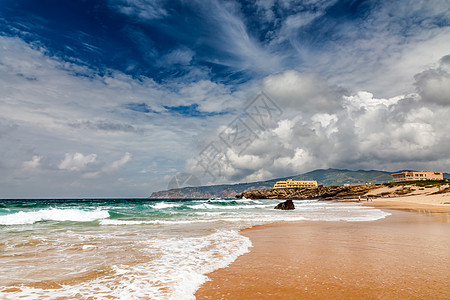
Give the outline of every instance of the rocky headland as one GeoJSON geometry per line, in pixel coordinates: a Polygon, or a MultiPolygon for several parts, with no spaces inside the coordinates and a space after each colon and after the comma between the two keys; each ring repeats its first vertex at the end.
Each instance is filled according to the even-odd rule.
{"type": "Polygon", "coordinates": [[[357,198],[370,191],[381,187],[379,185],[369,184],[367,185],[343,186],[335,186],[312,188],[285,188],[252,190],[236,194],[235,198],[260,199],[288,199],[297,200],[318,199],[323,200],[348,199],[357,198]]]}

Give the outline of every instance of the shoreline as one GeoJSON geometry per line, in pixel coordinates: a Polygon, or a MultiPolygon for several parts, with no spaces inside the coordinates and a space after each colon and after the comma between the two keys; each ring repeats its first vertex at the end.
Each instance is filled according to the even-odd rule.
{"type": "Polygon", "coordinates": [[[378,200],[371,202],[360,203],[365,206],[369,206],[380,209],[385,210],[390,210],[388,209],[405,211],[414,213],[425,214],[430,216],[441,222],[450,223],[450,205],[446,206],[437,205],[429,204],[420,204],[406,201],[390,200],[386,200],[378,200]]]}
{"type": "MultiPolygon", "coordinates": [[[[361,222],[327,222],[321,221],[279,222],[256,226],[242,230],[241,234],[249,238],[253,245],[249,252],[239,257],[227,267],[208,274],[210,281],[204,283],[196,293],[196,299],[289,299],[317,299],[332,298],[336,299],[377,298],[423,298],[446,299],[450,296],[450,272],[446,266],[450,265],[450,238],[448,234],[450,219],[450,205],[429,203],[431,201],[417,201],[416,195],[399,197],[377,198],[368,202],[361,200],[361,204],[388,211],[391,215],[375,221],[361,222]]],[[[418,198],[438,196],[421,194],[418,198]]]]}

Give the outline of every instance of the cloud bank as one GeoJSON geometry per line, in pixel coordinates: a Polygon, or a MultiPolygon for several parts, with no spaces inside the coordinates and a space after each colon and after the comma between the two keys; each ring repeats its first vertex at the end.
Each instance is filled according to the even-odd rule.
{"type": "MultiPolygon", "coordinates": [[[[278,75],[267,77],[263,82],[263,87],[279,105],[285,108],[285,112],[274,128],[269,128],[259,133],[258,138],[240,155],[231,148],[225,148],[217,165],[212,165],[208,170],[215,174],[208,179],[218,180],[214,177],[227,182],[260,180],[297,174],[318,168],[326,168],[375,169],[391,171],[406,168],[422,170],[447,170],[450,160],[450,125],[447,120],[450,110],[449,104],[450,94],[446,93],[449,73],[442,68],[428,70],[416,75],[416,92],[406,95],[400,95],[390,98],[377,98],[371,93],[362,91],[355,93],[344,94],[342,90],[326,84],[322,79],[293,71],[287,71],[278,75]]],[[[186,166],[188,171],[199,177],[208,178],[208,173],[199,164],[203,158],[199,156],[189,160],[186,166]]]]}

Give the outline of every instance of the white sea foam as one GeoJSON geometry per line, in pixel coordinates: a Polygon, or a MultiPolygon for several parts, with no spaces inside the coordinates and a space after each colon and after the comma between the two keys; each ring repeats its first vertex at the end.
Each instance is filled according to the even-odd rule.
{"type": "Polygon", "coordinates": [[[216,209],[217,210],[234,210],[245,209],[266,208],[273,208],[274,204],[269,204],[249,205],[217,205],[209,203],[201,203],[203,204],[192,205],[188,206],[189,208],[197,210],[202,210],[207,209],[212,210],[216,209]]]}
{"type": "Polygon", "coordinates": [[[22,211],[7,215],[0,216],[0,225],[10,225],[33,224],[40,221],[68,221],[87,222],[102,219],[108,218],[110,214],[106,211],[102,210],[87,211],[78,209],[62,209],[51,208],[35,211],[28,211],[26,212],[22,211]]]}
{"type": "MultiPolygon", "coordinates": [[[[259,205],[238,205],[229,207],[229,209],[261,209],[268,208],[272,208],[275,206],[272,204],[261,204],[259,205]]],[[[225,208],[226,210],[226,207],[225,208]]]]}
{"type": "Polygon", "coordinates": [[[172,220],[174,221],[166,220],[159,220],[145,221],[125,220],[121,220],[103,219],[105,220],[100,220],[100,224],[103,225],[146,225],[144,224],[151,225],[175,225],[186,224],[205,223],[209,223],[219,221],[216,219],[202,219],[180,220],[172,220]]]}
{"type": "Polygon", "coordinates": [[[202,204],[192,205],[187,206],[192,209],[212,209],[217,207],[215,206],[213,206],[209,204],[205,203],[200,203],[202,204]]]}
{"type": "Polygon", "coordinates": [[[150,206],[155,209],[164,209],[169,208],[176,207],[180,206],[180,204],[174,203],[163,202],[159,202],[150,206]]]}
{"type": "Polygon", "coordinates": [[[194,294],[198,287],[207,280],[206,274],[226,266],[232,262],[239,256],[249,251],[251,244],[249,239],[241,235],[235,230],[222,230],[206,236],[192,237],[162,238],[154,238],[149,241],[143,241],[144,245],[148,243],[148,252],[153,252],[156,246],[162,254],[158,259],[132,266],[116,264],[110,267],[115,272],[114,276],[100,277],[90,281],[75,285],[65,285],[58,289],[52,289],[51,293],[44,289],[21,286],[15,291],[1,294],[2,299],[15,299],[19,298],[34,299],[46,299],[73,298],[75,294],[79,298],[103,299],[111,297],[118,299],[172,299],[176,300],[195,299],[194,294]]]}
{"type": "Polygon", "coordinates": [[[203,211],[197,211],[192,213],[195,215],[200,216],[213,216],[215,217],[220,216],[224,216],[228,214],[230,214],[230,212],[218,211],[220,212],[203,211]]]}
{"type": "Polygon", "coordinates": [[[87,251],[85,250],[91,250],[96,248],[96,246],[94,245],[83,245],[82,250],[83,250],[87,251]]]}
{"type": "MultiPolygon", "coordinates": [[[[162,241],[171,252],[166,252],[161,259],[162,266],[155,268],[154,272],[158,272],[165,267],[173,268],[173,265],[167,265],[167,261],[176,262],[175,270],[170,273],[170,277],[174,284],[174,289],[170,298],[173,299],[195,299],[194,294],[198,287],[207,280],[206,274],[211,272],[219,268],[223,268],[232,262],[239,256],[247,252],[252,243],[248,238],[241,235],[236,230],[228,230],[224,231],[219,231],[205,237],[194,237],[179,239],[166,240],[162,241]]],[[[156,299],[160,295],[154,294],[156,299]]]]}

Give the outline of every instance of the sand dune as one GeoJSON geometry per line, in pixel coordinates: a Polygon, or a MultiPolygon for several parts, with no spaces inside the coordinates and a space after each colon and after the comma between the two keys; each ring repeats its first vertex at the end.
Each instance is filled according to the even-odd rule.
{"type": "Polygon", "coordinates": [[[367,195],[372,201],[362,201],[362,204],[378,207],[415,210],[419,211],[426,210],[432,212],[450,212],[450,193],[433,194],[449,186],[448,185],[440,188],[435,187],[431,188],[422,188],[415,186],[405,186],[405,188],[412,188],[412,192],[401,196],[395,195],[395,191],[402,189],[404,187],[384,187],[379,189],[373,190],[361,197],[365,200],[367,195]]]}

